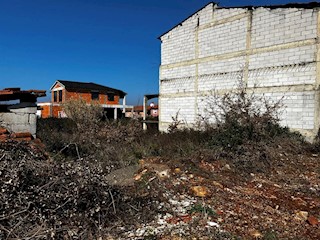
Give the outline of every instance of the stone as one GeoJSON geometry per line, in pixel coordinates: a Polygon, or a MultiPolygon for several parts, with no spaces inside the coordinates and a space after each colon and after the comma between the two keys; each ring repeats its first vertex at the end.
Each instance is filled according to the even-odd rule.
{"type": "Polygon", "coordinates": [[[254,230],[250,232],[250,235],[255,238],[261,238],[262,237],[262,233],[256,230],[254,230]]]}
{"type": "Polygon", "coordinates": [[[295,213],[294,219],[295,219],[299,221],[306,221],[308,218],[308,212],[306,211],[299,211],[295,213]]]}
{"type": "Polygon", "coordinates": [[[315,217],[313,216],[309,216],[307,220],[307,221],[310,225],[314,226],[319,224],[319,220],[315,217]]]}
{"type": "Polygon", "coordinates": [[[220,225],[218,223],[210,221],[208,221],[207,224],[208,226],[213,227],[218,227],[219,229],[220,225]]]}
{"type": "Polygon", "coordinates": [[[193,186],[192,188],[191,186],[192,193],[193,191],[194,196],[201,197],[206,197],[208,195],[208,191],[207,187],[203,186],[193,186]]]}

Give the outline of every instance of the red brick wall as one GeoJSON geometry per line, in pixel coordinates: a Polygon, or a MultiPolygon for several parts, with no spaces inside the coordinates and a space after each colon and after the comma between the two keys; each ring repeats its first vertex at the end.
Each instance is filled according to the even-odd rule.
{"type": "Polygon", "coordinates": [[[58,111],[62,111],[62,107],[60,106],[48,105],[44,105],[40,107],[42,108],[41,112],[41,118],[58,117],[59,115],[58,111]]]}
{"type": "MultiPolygon", "coordinates": [[[[86,101],[88,103],[92,102],[91,95],[91,93],[84,93],[70,92],[65,90],[65,100],[78,99],[82,99],[86,101]]],[[[99,101],[97,101],[101,104],[119,104],[119,96],[115,96],[114,99],[114,101],[108,101],[108,98],[106,94],[99,93],[99,101]]]]}
{"type": "Polygon", "coordinates": [[[51,117],[50,109],[50,105],[43,105],[45,106],[41,106],[41,118],[46,118],[51,117]]]}
{"type": "Polygon", "coordinates": [[[61,111],[62,111],[62,107],[60,106],[52,106],[52,117],[54,117],[58,118],[59,116],[58,112],[61,111]]]}

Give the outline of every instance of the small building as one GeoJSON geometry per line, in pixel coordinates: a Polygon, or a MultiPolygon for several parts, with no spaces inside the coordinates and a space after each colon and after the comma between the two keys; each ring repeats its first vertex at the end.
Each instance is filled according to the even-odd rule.
{"type": "MultiPolygon", "coordinates": [[[[131,109],[127,109],[126,112],[126,117],[129,117],[143,118],[144,114],[144,110],[143,105],[137,105],[139,106],[134,106],[132,110],[131,109]]],[[[147,107],[147,117],[157,118],[158,116],[158,105],[151,103],[150,106],[147,107]]]]}
{"type": "Polygon", "coordinates": [[[133,106],[126,106],[126,93],[120,90],[112,88],[98,84],[90,82],[81,82],[62,80],[56,80],[50,89],[51,93],[51,102],[47,103],[37,103],[40,109],[38,113],[39,117],[46,118],[50,117],[54,117],[61,118],[66,116],[63,110],[62,104],[70,100],[75,100],[82,99],[89,104],[94,101],[100,104],[106,111],[109,118],[116,118],[120,117],[125,110],[126,107],[129,108],[133,106]],[[122,104],[119,103],[122,98],[122,104]]]}
{"type": "Polygon", "coordinates": [[[6,88],[0,91],[0,126],[5,128],[14,133],[30,133],[35,139],[36,135],[36,118],[37,107],[36,103],[38,97],[42,97],[46,96],[46,91],[42,90],[22,90],[19,88],[6,88]]]}
{"type": "Polygon", "coordinates": [[[205,112],[207,99],[214,94],[222,94],[234,88],[241,77],[248,87],[248,90],[253,91],[257,94],[262,94],[274,101],[283,98],[285,108],[281,116],[281,124],[295,130],[311,138],[318,133],[320,122],[320,3],[314,1],[313,3],[266,6],[221,7],[214,3],[210,3],[160,36],[161,44],[161,53],[159,105],[160,112],[159,119],[159,129],[165,131],[172,121],[172,117],[179,113],[179,119],[190,126],[205,112]]]}

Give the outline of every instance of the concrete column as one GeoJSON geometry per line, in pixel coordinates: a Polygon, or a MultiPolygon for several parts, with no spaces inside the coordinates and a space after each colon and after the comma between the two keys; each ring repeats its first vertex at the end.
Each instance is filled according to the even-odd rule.
{"type": "Polygon", "coordinates": [[[315,103],[314,122],[314,126],[313,133],[315,137],[317,135],[320,125],[320,9],[318,9],[317,18],[317,33],[316,52],[316,74],[315,93],[315,103]]]}
{"type": "Polygon", "coordinates": [[[126,109],[125,110],[126,101],[126,96],[124,96],[123,101],[123,111],[122,111],[125,115],[126,109]]]}
{"type": "Polygon", "coordinates": [[[251,43],[252,25],[252,14],[253,16],[252,10],[248,10],[247,25],[246,42],[246,54],[245,63],[243,71],[243,79],[242,79],[246,85],[248,85],[249,73],[249,68],[250,54],[249,52],[251,48],[251,43]]]}
{"type": "Polygon", "coordinates": [[[114,108],[114,118],[116,121],[117,117],[117,109],[119,108],[114,108]]]}
{"type": "MultiPolygon", "coordinates": [[[[145,122],[147,115],[147,102],[148,100],[146,96],[144,96],[143,105],[143,119],[145,122]]],[[[143,130],[147,130],[147,125],[144,121],[143,124],[143,130]]]]}

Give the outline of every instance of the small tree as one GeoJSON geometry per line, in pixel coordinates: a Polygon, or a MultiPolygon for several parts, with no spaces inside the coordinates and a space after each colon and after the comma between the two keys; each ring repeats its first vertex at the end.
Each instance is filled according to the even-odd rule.
{"type": "Polygon", "coordinates": [[[87,104],[83,99],[79,99],[75,100],[72,100],[68,101],[63,104],[63,108],[68,118],[72,119],[77,125],[77,126],[80,131],[83,130],[97,126],[97,125],[101,120],[103,116],[104,111],[102,107],[96,102],[91,102],[91,104],[87,104]]]}

